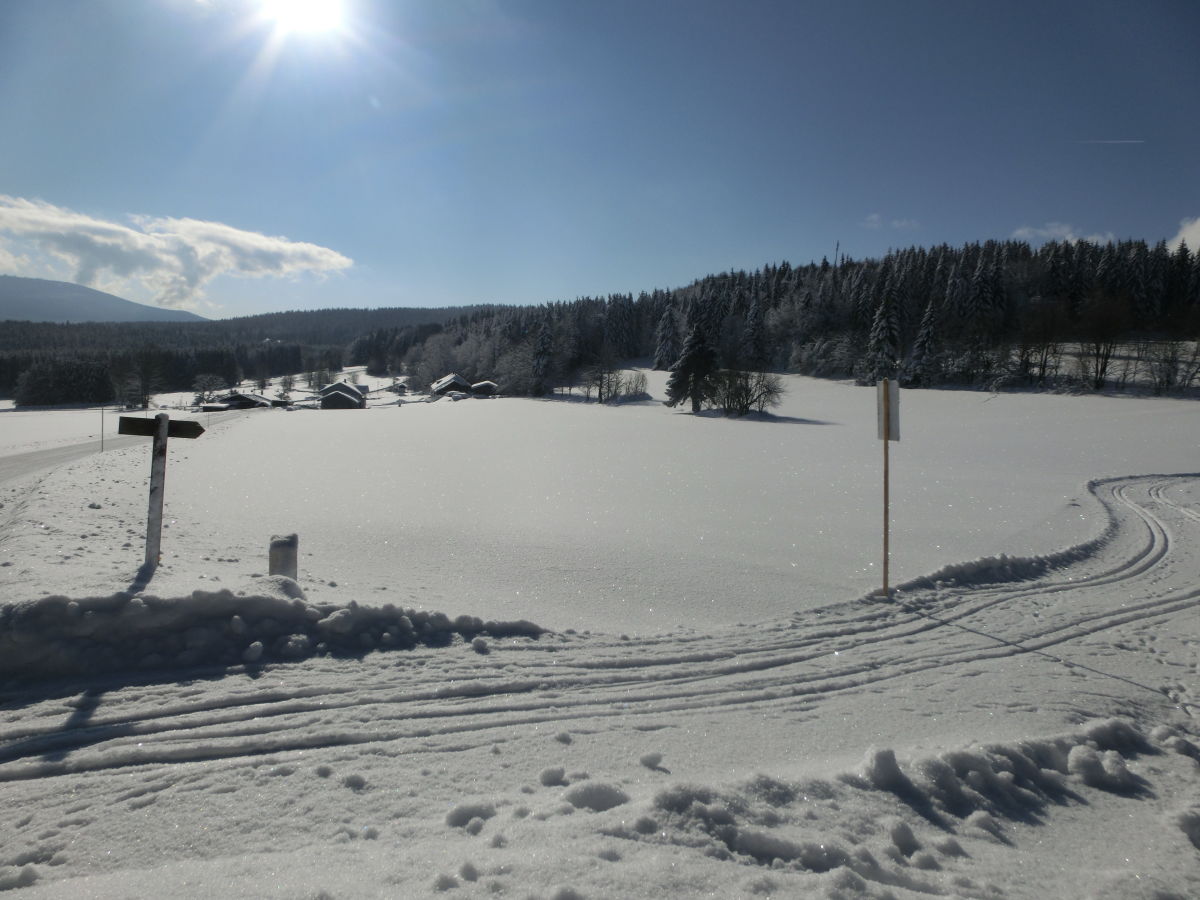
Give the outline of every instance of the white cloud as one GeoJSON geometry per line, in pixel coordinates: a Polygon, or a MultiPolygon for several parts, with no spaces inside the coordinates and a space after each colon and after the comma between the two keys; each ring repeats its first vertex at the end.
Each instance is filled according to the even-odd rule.
{"type": "Polygon", "coordinates": [[[28,271],[31,265],[31,263],[28,257],[10,252],[1,242],[0,245],[0,273],[24,271],[28,271]]]}
{"type": "Polygon", "coordinates": [[[884,216],[878,212],[872,212],[865,217],[859,224],[861,227],[873,230],[877,230],[884,227],[885,223],[893,229],[900,230],[911,230],[919,228],[919,223],[914,219],[903,218],[901,219],[893,219],[885,222],[884,216]]]}
{"type": "Polygon", "coordinates": [[[295,276],[304,273],[326,274],[353,266],[351,259],[329,248],[238,229],[221,223],[188,219],[131,216],[132,226],[104,220],[41,201],[0,195],[0,235],[9,235],[9,247],[0,236],[0,266],[28,272],[35,263],[28,255],[17,255],[14,244],[36,249],[70,267],[74,281],[92,286],[105,276],[105,284],[136,282],[148,289],[157,303],[166,306],[190,306],[203,296],[206,285],[220,275],[246,278],[295,276]]]}
{"type": "Polygon", "coordinates": [[[1112,232],[1087,234],[1080,234],[1075,227],[1069,224],[1060,222],[1049,222],[1040,227],[1023,226],[1013,231],[1012,238],[1037,243],[1054,240],[1059,241],[1074,242],[1085,241],[1098,244],[1103,244],[1117,240],[1112,232]]]}
{"type": "Polygon", "coordinates": [[[1181,241],[1186,241],[1187,245],[1193,252],[1200,248],[1200,217],[1181,220],[1179,232],[1168,243],[1169,247],[1177,249],[1181,241]]]}

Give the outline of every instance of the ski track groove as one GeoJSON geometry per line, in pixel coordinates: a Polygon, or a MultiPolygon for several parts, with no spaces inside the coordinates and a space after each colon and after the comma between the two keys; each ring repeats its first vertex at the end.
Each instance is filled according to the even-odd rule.
{"type": "MultiPolygon", "coordinates": [[[[1116,478],[1089,486],[1110,520],[1092,552],[1034,579],[969,588],[933,587],[864,609],[851,604],[760,626],[623,641],[597,636],[557,645],[499,646],[486,658],[450,650],[422,651],[418,663],[380,664],[382,684],[335,690],[306,684],[261,690],[239,681],[230,693],[214,696],[221,678],[177,685],[176,699],[150,712],[120,713],[121,691],[133,705],[172,686],[143,683],[94,692],[102,709],[111,692],[118,707],[75,724],[71,719],[89,695],[49,698],[32,690],[11,693],[2,707],[8,721],[0,725],[0,782],[126,767],[240,759],[289,751],[370,743],[416,742],[472,733],[479,746],[501,740],[503,729],[584,719],[658,717],[730,706],[809,708],[826,696],[920,673],[1033,652],[1069,666],[1070,661],[1046,651],[1120,626],[1164,618],[1194,607],[1200,591],[1172,565],[1173,535],[1166,516],[1189,526],[1200,521],[1200,514],[1169,496],[1171,490],[1194,483],[1198,475],[1116,478]],[[1140,601],[1101,609],[1087,605],[1096,590],[1122,584],[1140,601]],[[687,648],[667,656],[637,650],[666,644],[687,648]]],[[[284,678],[304,677],[302,663],[277,669],[284,678]]]]}

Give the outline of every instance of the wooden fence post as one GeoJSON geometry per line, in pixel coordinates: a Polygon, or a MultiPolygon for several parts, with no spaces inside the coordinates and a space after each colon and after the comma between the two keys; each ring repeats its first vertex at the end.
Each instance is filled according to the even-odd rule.
{"type": "Polygon", "coordinates": [[[153,436],[145,564],[147,572],[156,569],[161,557],[161,535],[165,486],[169,417],[168,413],[160,413],[155,416],[155,428],[153,436]]]}
{"type": "Polygon", "coordinates": [[[289,535],[274,535],[271,539],[269,555],[269,574],[286,576],[294,581],[298,579],[298,535],[293,533],[289,535]]]}

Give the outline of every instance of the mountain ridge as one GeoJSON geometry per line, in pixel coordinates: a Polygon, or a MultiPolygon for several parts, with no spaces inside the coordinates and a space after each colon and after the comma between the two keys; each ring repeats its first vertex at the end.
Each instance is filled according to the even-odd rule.
{"type": "Polygon", "coordinates": [[[134,302],[109,293],[74,283],[9,275],[0,275],[0,320],[65,323],[106,322],[201,322],[209,320],[189,311],[168,309],[134,302]]]}

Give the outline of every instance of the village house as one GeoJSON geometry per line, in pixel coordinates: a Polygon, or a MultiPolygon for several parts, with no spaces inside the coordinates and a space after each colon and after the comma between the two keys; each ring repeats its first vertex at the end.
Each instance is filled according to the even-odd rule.
{"type": "Polygon", "coordinates": [[[471,393],[472,389],[471,383],[461,376],[455,373],[451,373],[436,381],[430,386],[430,393],[434,395],[444,395],[451,392],[471,393]]]}
{"type": "Polygon", "coordinates": [[[361,409],[366,408],[366,398],[367,386],[353,385],[344,381],[329,385],[320,390],[320,409],[361,409]]]}
{"type": "Polygon", "coordinates": [[[269,408],[273,405],[270,399],[262,395],[250,393],[233,392],[228,395],[219,399],[215,404],[206,404],[210,406],[236,410],[258,408],[269,408]]]}

